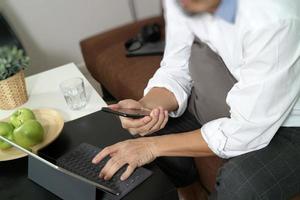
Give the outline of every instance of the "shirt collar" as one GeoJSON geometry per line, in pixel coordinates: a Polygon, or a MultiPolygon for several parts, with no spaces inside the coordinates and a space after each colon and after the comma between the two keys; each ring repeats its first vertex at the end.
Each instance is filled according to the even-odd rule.
{"type": "Polygon", "coordinates": [[[215,16],[217,16],[221,18],[230,23],[234,23],[235,21],[236,14],[237,10],[237,0],[221,0],[221,2],[216,11],[215,12],[215,16]]]}

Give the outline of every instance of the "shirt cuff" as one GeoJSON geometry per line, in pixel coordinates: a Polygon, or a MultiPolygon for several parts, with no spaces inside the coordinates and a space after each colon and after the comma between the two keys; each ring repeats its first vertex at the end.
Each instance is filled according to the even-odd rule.
{"type": "Polygon", "coordinates": [[[157,87],[159,87],[168,89],[169,91],[173,93],[177,101],[178,105],[178,109],[175,111],[170,112],[169,115],[171,117],[177,117],[181,116],[184,112],[187,106],[188,99],[188,95],[180,85],[180,84],[173,80],[175,79],[171,77],[166,74],[164,74],[163,77],[160,77],[159,80],[154,78],[150,79],[147,86],[144,90],[144,97],[152,88],[157,87]]]}
{"type": "Polygon", "coordinates": [[[229,158],[229,156],[225,154],[224,153],[224,149],[227,141],[227,137],[224,134],[220,128],[221,123],[225,120],[227,120],[227,118],[220,118],[209,122],[205,124],[201,127],[201,133],[205,141],[208,145],[211,150],[218,156],[222,158],[229,158]]]}

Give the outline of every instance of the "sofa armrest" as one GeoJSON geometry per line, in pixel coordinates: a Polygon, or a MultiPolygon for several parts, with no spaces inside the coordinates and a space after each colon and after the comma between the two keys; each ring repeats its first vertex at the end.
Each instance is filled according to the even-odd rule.
{"type": "Polygon", "coordinates": [[[82,40],[80,43],[82,54],[84,55],[84,59],[88,69],[90,70],[93,67],[95,67],[95,63],[97,58],[98,53],[103,51],[107,48],[115,44],[122,42],[124,42],[133,37],[138,33],[142,26],[147,25],[145,24],[157,23],[161,25],[161,27],[164,27],[164,21],[162,16],[158,16],[158,17],[149,18],[147,19],[132,23],[119,27],[103,33],[100,33],[96,35],[86,39],[82,40]]]}

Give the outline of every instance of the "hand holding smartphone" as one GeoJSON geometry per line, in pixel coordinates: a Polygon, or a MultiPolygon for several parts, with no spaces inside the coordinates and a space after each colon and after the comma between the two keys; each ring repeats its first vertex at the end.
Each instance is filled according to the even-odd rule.
{"type": "Polygon", "coordinates": [[[106,112],[112,114],[119,115],[117,116],[127,117],[131,118],[136,119],[142,118],[146,116],[150,116],[150,111],[148,111],[143,109],[139,109],[121,108],[116,108],[106,107],[102,107],[101,111],[106,112]]]}

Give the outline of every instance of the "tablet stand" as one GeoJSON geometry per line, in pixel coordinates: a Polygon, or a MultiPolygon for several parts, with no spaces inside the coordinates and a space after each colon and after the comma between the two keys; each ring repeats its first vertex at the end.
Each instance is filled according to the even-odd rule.
{"type": "Polygon", "coordinates": [[[38,160],[29,156],[28,159],[28,178],[35,182],[39,185],[45,188],[59,197],[65,200],[96,200],[96,187],[70,176],[63,173],[59,171],[54,169],[38,160]]]}

